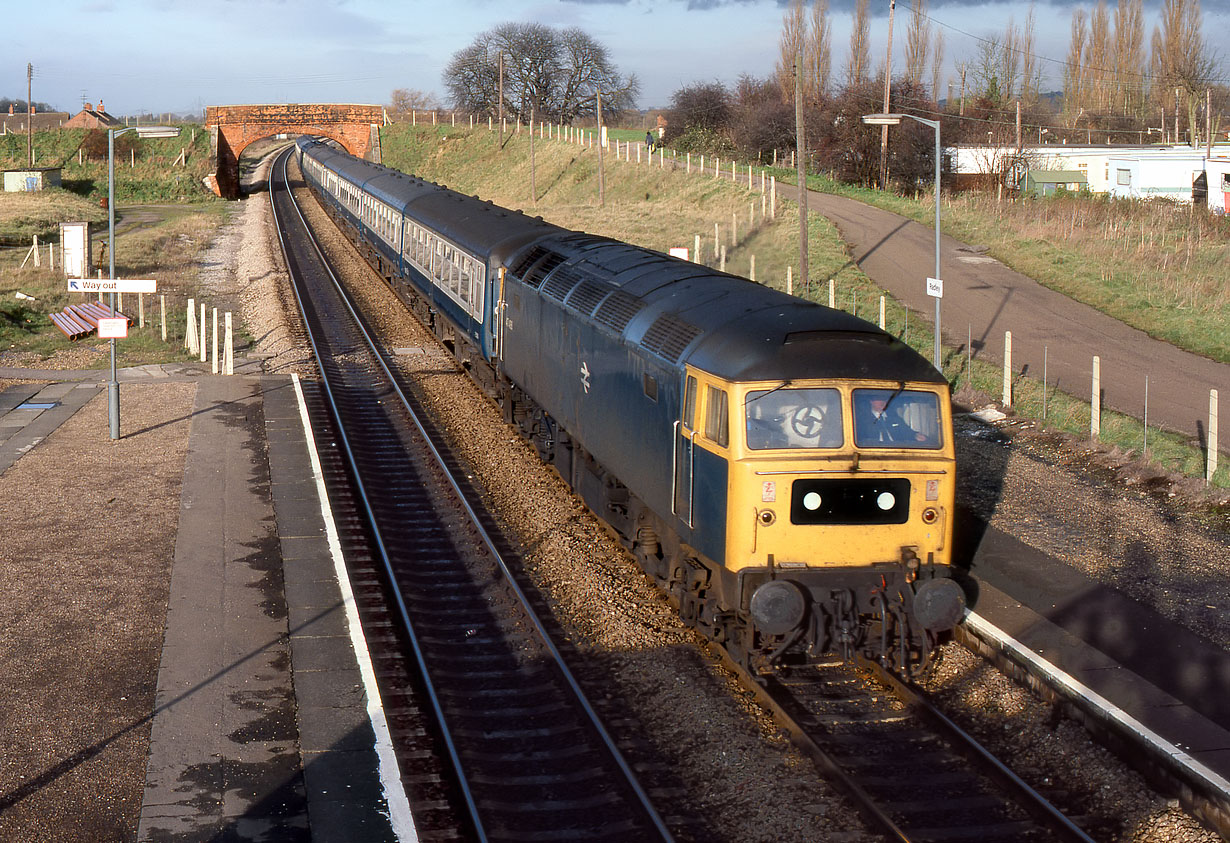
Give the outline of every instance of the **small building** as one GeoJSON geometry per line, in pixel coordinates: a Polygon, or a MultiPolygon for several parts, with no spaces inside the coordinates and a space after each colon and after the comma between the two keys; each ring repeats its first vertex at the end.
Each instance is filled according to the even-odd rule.
{"type": "Polygon", "coordinates": [[[1226,214],[1230,213],[1230,157],[1213,157],[1206,160],[1207,188],[1207,196],[1208,206],[1212,212],[1226,214]]]}
{"type": "Polygon", "coordinates": [[[1060,190],[1075,192],[1088,189],[1088,181],[1085,173],[1079,170],[1038,170],[1032,169],[1027,171],[1020,187],[1023,195],[1028,196],[1049,196],[1060,190]]]}
{"type": "Polygon", "coordinates": [[[1137,155],[1112,157],[1107,161],[1111,172],[1110,193],[1113,198],[1167,198],[1182,203],[1193,202],[1193,188],[1205,170],[1205,157],[1201,154],[1189,151],[1183,154],[1160,155],[1156,153],[1142,153],[1137,155]]]}
{"type": "Polygon", "coordinates": [[[34,167],[8,170],[3,171],[3,186],[4,192],[18,192],[37,191],[52,187],[61,187],[61,167],[34,167]]]}
{"type": "Polygon", "coordinates": [[[106,129],[122,125],[123,122],[106,112],[102,101],[100,100],[96,108],[90,103],[85,103],[82,111],[64,123],[64,128],[106,129]]]}
{"type": "Polygon", "coordinates": [[[62,128],[70,117],[67,112],[42,112],[30,113],[16,112],[11,104],[7,115],[0,115],[0,134],[18,133],[24,135],[31,127],[34,132],[62,128]]]}

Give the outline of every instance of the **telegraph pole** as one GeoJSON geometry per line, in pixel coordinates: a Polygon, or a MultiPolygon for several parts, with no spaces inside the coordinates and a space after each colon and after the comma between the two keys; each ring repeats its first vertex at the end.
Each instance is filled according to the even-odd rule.
{"type": "Polygon", "coordinates": [[[809,293],[808,250],[808,204],[806,180],[805,145],[802,84],[803,58],[803,48],[801,43],[795,60],[796,149],[799,217],[800,221],[799,247],[800,253],[800,280],[805,298],[809,293]]]}
{"type": "MultiPolygon", "coordinates": [[[[891,65],[893,42],[893,24],[895,12],[895,0],[890,0],[890,11],[888,29],[888,42],[886,60],[883,113],[890,113],[891,65]]],[[[887,189],[887,163],[888,125],[882,125],[880,165],[880,189],[887,189]]]]}
{"type": "Polygon", "coordinates": [[[599,201],[600,207],[604,207],[604,178],[603,155],[603,131],[601,101],[601,91],[595,93],[596,105],[596,114],[598,138],[598,173],[599,201]]]}
{"type": "Polygon", "coordinates": [[[31,97],[32,85],[32,63],[28,63],[27,68],[27,136],[28,166],[33,169],[34,163],[34,159],[32,145],[32,119],[34,112],[34,108],[31,97]]]}
{"type": "Polygon", "coordinates": [[[498,88],[498,108],[497,119],[499,126],[499,133],[498,138],[499,148],[503,147],[504,93],[504,52],[500,50],[498,60],[498,71],[499,75],[498,88]]]}

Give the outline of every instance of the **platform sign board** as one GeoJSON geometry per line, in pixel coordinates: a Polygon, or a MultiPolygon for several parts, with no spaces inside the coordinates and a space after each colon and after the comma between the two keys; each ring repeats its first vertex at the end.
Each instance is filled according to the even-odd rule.
{"type": "Polygon", "coordinates": [[[156,280],[150,279],[108,279],[68,278],[68,292],[91,293],[111,292],[122,293],[156,293],[156,280]]]}
{"type": "Polygon", "coordinates": [[[120,339],[127,338],[128,332],[128,319],[121,317],[107,317],[98,320],[97,331],[98,338],[103,339],[120,339]]]}
{"type": "Polygon", "coordinates": [[[926,280],[927,286],[927,295],[938,298],[943,298],[943,283],[942,279],[928,277],[926,280]]]}
{"type": "Polygon", "coordinates": [[[62,265],[66,276],[80,278],[89,273],[92,265],[92,255],[89,222],[65,222],[60,224],[62,251],[62,265]]]}

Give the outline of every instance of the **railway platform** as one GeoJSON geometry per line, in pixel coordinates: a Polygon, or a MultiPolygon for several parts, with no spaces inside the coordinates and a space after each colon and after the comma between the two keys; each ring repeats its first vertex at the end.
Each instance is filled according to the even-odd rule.
{"type": "MultiPolygon", "coordinates": [[[[137,840],[405,840],[408,823],[396,767],[370,669],[346,580],[338,578],[340,550],[330,528],[298,381],[286,376],[215,377],[184,367],[147,367],[122,373],[121,406],[126,385],[144,380],[195,383],[156,696],[148,717],[149,745],[137,840]]],[[[106,403],[105,385],[99,372],[58,372],[59,383],[20,383],[0,392],[0,473],[54,436],[57,429],[92,400],[106,403]]],[[[89,530],[89,513],[83,513],[81,531],[89,530]]],[[[17,377],[22,373],[2,369],[0,376],[17,377]]]]}

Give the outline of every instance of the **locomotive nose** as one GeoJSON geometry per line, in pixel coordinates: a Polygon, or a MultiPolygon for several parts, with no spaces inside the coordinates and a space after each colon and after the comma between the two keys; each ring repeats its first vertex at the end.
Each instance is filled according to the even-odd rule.
{"type": "Polygon", "coordinates": [[[766,634],[779,635],[792,631],[802,622],[806,608],[806,597],[801,589],[793,582],[782,580],[774,580],[762,584],[753,592],[750,602],[750,613],[757,629],[766,634]]]}

